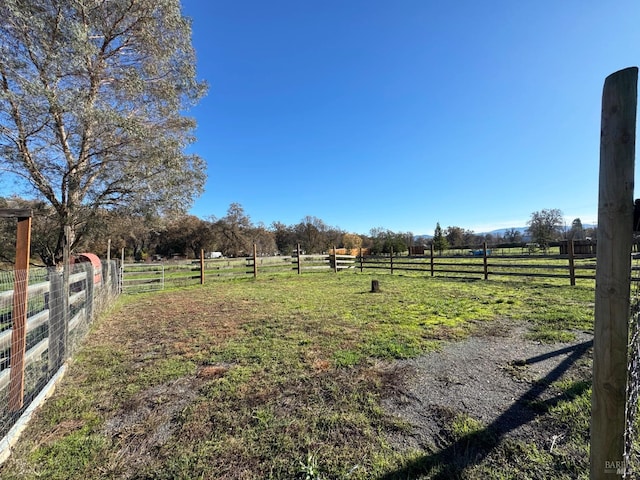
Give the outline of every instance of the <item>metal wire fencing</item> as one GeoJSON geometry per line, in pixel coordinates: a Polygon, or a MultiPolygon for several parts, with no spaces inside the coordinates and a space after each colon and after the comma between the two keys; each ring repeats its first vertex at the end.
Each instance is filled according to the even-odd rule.
{"type": "MultiPolygon", "coordinates": [[[[640,472],[640,388],[640,284],[636,281],[633,286],[630,305],[629,336],[627,377],[627,395],[625,407],[625,423],[624,464],[622,477],[627,479],[636,478],[640,472]]],[[[636,256],[633,262],[636,271],[639,262],[636,256]]]]}
{"type": "Polygon", "coordinates": [[[29,405],[46,386],[64,363],[78,348],[96,314],[114,300],[120,290],[118,268],[115,261],[103,263],[98,271],[89,262],[74,264],[66,271],[42,268],[25,271],[0,272],[0,438],[4,437],[29,405]]]}

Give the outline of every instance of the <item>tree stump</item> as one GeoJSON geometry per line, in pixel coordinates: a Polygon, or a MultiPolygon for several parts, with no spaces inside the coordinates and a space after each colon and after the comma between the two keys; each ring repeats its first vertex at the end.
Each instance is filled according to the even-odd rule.
{"type": "Polygon", "coordinates": [[[379,281],[377,280],[372,280],[371,285],[371,293],[378,293],[380,290],[379,285],[379,281]]]}

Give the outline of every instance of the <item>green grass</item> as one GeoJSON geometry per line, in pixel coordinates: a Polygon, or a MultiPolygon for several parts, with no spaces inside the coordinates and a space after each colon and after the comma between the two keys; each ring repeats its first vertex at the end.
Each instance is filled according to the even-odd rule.
{"type": "Polygon", "coordinates": [[[565,401],[545,410],[551,422],[576,424],[572,449],[563,460],[530,444],[499,443],[481,424],[470,417],[455,417],[447,436],[452,443],[464,445],[469,462],[454,468],[437,456],[424,458],[424,452],[395,452],[386,435],[407,430],[406,424],[384,412],[379,402],[386,382],[382,362],[413,357],[439,348],[442,341],[461,339],[502,318],[531,322],[535,338],[545,341],[570,338],[572,329],[592,329],[593,287],[442,279],[393,275],[374,276],[344,272],[270,276],[212,282],[206,285],[124,297],[108,315],[97,322],[57,391],[37,415],[0,474],[3,479],[58,478],[227,478],[231,479],[274,478],[407,478],[393,475],[395,471],[431,472],[425,478],[536,478],[536,472],[575,471],[580,468],[558,470],[558,462],[574,461],[573,450],[584,450],[584,418],[573,421],[585,412],[584,386],[577,381],[555,387],[567,392],[565,401]],[[372,278],[380,279],[381,293],[369,293],[372,278]],[[471,461],[478,451],[491,450],[478,464],[471,461]],[[438,477],[438,471],[453,473],[453,477],[438,477]]]}

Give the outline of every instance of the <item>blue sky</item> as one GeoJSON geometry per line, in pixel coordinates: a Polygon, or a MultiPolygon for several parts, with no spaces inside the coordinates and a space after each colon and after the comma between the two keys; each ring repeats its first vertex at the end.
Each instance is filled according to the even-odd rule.
{"type": "Polygon", "coordinates": [[[189,114],[198,119],[197,142],[190,148],[208,162],[207,188],[190,212],[203,218],[224,216],[230,203],[240,203],[253,222],[296,224],[308,214],[349,232],[366,233],[373,227],[431,235],[436,224],[458,226],[478,232],[525,225],[532,212],[548,208],[561,208],[569,223],[578,216],[585,223],[596,223],[601,95],[605,77],[619,69],[640,64],[640,3],[636,0],[493,1],[377,0],[183,0],[183,13],[193,19],[193,39],[198,58],[198,77],[210,83],[209,94],[189,114]]]}

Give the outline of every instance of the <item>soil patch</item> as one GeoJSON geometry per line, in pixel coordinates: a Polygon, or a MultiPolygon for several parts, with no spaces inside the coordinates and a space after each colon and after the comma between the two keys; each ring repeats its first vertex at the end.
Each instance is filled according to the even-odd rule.
{"type": "Polygon", "coordinates": [[[400,432],[392,434],[391,443],[400,450],[412,449],[429,450],[441,448],[451,441],[447,434],[451,420],[461,413],[481,422],[495,437],[525,438],[529,440],[535,438],[544,443],[555,441],[553,432],[541,431],[535,420],[540,413],[539,402],[554,403],[560,391],[552,385],[559,380],[569,378],[577,380],[590,379],[592,334],[575,330],[575,341],[568,343],[543,343],[525,338],[530,328],[527,324],[502,321],[491,326],[491,331],[486,331],[462,341],[447,344],[439,351],[413,359],[395,362],[385,373],[389,383],[381,401],[386,411],[401,418],[410,425],[410,433],[400,432]]]}
{"type": "Polygon", "coordinates": [[[176,418],[186,406],[192,402],[196,395],[196,383],[194,379],[185,377],[178,380],[155,386],[139,393],[123,406],[121,411],[105,423],[104,431],[120,448],[115,456],[117,463],[109,466],[115,471],[119,471],[120,478],[129,478],[134,475],[136,470],[154,462],[158,450],[163,446],[179,427],[179,423],[176,418]]]}

